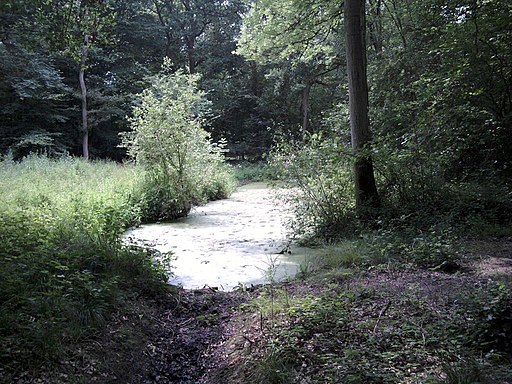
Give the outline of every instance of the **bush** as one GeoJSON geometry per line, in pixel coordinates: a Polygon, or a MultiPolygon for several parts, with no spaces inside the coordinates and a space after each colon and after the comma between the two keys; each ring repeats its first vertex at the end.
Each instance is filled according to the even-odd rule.
{"type": "Polygon", "coordinates": [[[273,171],[272,167],[267,166],[266,162],[261,162],[253,163],[245,161],[234,164],[232,167],[236,180],[241,184],[252,182],[258,182],[274,180],[277,178],[273,171]]]}
{"type": "Polygon", "coordinates": [[[363,237],[366,241],[369,247],[373,260],[383,262],[398,262],[404,264],[412,264],[426,268],[443,267],[449,263],[455,268],[455,262],[457,258],[457,253],[456,236],[449,230],[433,226],[425,230],[421,230],[415,227],[407,226],[395,226],[368,233],[363,237]]]}
{"type": "Polygon", "coordinates": [[[488,171],[485,175],[481,174],[465,175],[456,179],[447,172],[449,160],[446,155],[424,150],[418,143],[422,138],[413,137],[402,137],[403,143],[399,146],[392,143],[390,138],[381,139],[375,146],[374,158],[379,187],[385,208],[380,211],[380,219],[386,222],[395,221],[400,218],[407,217],[408,225],[424,231],[434,226],[456,229],[463,235],[490,236],[511,233],[512,216],[508,213],[512,210],[510,186],[488,171]]]}
{"type": "Polygon", "coordinates": [[[171,74],[171,64],[166,60],[161,73],[151,78],[151,86],[139,96],[139,105],[134,108],[131,124],[132,131],[122,135],[122,145],[128,149],[128,154],[147,170],[144,188],[147,192],[143,199],[147,209],[147,219],[173,219],[187,214],[192,205],[211,199],[226,197],[232,190],[234,183],[224,163],[224,143],[213,143],[208,132],[203,128],[207,120],[209,105],[204,93],[198,89],[199,75],[192,75],[179,71],[171,74]]]}
{"type": "Polygon", "coordinates": [[[512,353],[512,290],[502,283],[496,283],[480,302],[478,306],[479,309],[476,323],[475,340],[478,346],[486,350],[492,350],[509,353],[512,353]]]}
{"type": "Polygon", "coordinates": [[[440,198],[440,194],[447,181],[444,177],[444,169],[447,161],[444,157],[420,147],[416,140],[423,140],[413,135],[403,135],[401,145],[394,144],[389,137],[374,144],[373,156],[380,192],[388,207],[399,208],[403,211],[416,211],[421,208],[428,211],[435,210],[440,198]]]}
{"type": "Polygon", "coordinates": [[[296,235],[306,238],[320,237],[326,239],[336,239],[349,232],[353,231],[355,223],[354,216],[353,184],[350,166],[350,158],[342,144],[335,138],[327,138],[318,133],[308,137],[306,142],[287,142],[283,140],[277,145],[269,159],[269,165],[277,179],[284,182],[291,190],[283,196],[293,205],[294,219],[291,225],[293,231],[296,235]]]}

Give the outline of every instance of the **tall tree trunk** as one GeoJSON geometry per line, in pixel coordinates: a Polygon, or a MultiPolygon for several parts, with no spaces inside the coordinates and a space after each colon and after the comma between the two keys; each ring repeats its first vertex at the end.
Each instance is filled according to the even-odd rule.
{"type": "Polygon", "coordinates": [[[89,160],[88,127],[88,122],[87,99],[87,93],[85,81],[84,76],[85,69],[81,66],[79,74],[79,78],[81,90],[82,108],[82,139],[83,157],[85,160],[89,160]]]}
{"type": "Polygon", "coordinates": [[[371,15],[371,22],[367,23],[368,28],[368,32],[369,38],[372,44],[374,49],[377,54],[381,54],[383,51],[383,36],[382,15],[381,11],[382,5],[382,0],[369,0],[369,15],[371,15]]]}
{"type": "Polygon", "coordinates": [[[313,83],[311,80],[307,80],[303,92],[302,103],[301,107],[302,111],[302,129],[303,133],[307,132],[308,128],[309,115],[309,105],[310,93],[313,83]]]}
{"type": "Polygon", "coordinates": [[[262,95],[262,91],[259,77],[258,68],[258,64],[254,61],[250,61],[251,75],[251,94],[257,97],[261,97],[262,95]]]}
{"type": "Polygon", "coordinates": [[[195,57],[195,45],[197,34],[196,35],[197,28],[196,15],[191,5],[189,0],[181,0],[181,4],[182,3],[186,12],[190,16],[188,28],[189,28],[189,33],[185,35],[185,39],[187,50],[188,65],[190,74],[194,74],[197,63],[195,57]]]}
{"type": "Polygon", "coordinates": [[[194,39],[191,37],[187,37],[187,53],[189,72],[190,74],[194,74],[196,71],[196,63],[195,56],[194,39]]]}
{"type": "Polygon", "coordinates": [[[352,148],[356,157],[354,169],[356,208],[361,212],[365,212],[368,208],[380,206],[380,202],[376,186],[372,161],[368,152],[371,140],[368,115],[368,92],[366,67],[365,22],[365,0],[344,0],[344,15],[347,65],[349,93],[350,120],[352,148]]]}
{"type": "Polygon", "coordinates": [[[86,36],[82,49],[80,66],[79,73],[79,80],[81,92],[82,110],[82,137],[83,157],[85,160],[89,160],[89,138],[88,121],[87,98],[87,92],[85,80],[85,71],[86,63],[87,59],[88,49],[89,36],[86,36]]]}

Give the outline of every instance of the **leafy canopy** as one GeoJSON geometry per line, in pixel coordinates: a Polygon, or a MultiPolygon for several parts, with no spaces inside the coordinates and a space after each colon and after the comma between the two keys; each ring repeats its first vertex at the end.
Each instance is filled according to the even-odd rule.
{"type": "Polygon", "coordinates": [[[340,25],[342,7],[337,3],[327,0],[285,0],[278,2],[270,0],[262,0],[253,3],[248,13],[244,18],[244,24],[237,52],[247,58],[263,63],[281,60],[293,59],[306,62],[317,61],[325,62],[334,59],[334,47],[331,43],[333,35],[337,35],[340,25]]]}

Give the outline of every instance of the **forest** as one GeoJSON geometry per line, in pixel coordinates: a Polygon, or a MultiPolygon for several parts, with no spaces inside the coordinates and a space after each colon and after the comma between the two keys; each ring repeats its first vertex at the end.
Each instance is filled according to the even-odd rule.
{"type": "Polygon", "coordinates": [[[512,136],[512,2],[505,0],[4,0],[0,1],[0,383],[469,383],[512,383],[512,146],[509,141],[512,136]],[[261,180],[281,191],[292,214],[285,223],[291,241],[314,248],[316,256],[305,260],[294,280],[275,282],[271,269],[265,284],[223,292],[211,287],[190,291],[167,283],[172,274],[173,254],[124,243],[127,228],[185,218],[195,207],[228,197],[241,185],[261,180]]]}

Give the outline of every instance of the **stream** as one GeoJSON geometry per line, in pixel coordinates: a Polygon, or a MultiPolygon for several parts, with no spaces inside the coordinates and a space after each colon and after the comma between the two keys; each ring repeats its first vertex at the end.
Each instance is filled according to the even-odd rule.
{"type": "Polygon", "coordinates": [[[172,263],[173,276],[168,283],[178,284],[187,289],[197,289],[207,286],[229,291],[240,285],[250,286],[267,282],[271,279],[278,281],[295,276],[307,259],[314,250],[290,244],[283,221],[289,216],[285,204],[276,199],[275,192],[264,183],[252,183],[241,187],[227,199],[211,202],[203,206],[194,207],[188,216],[173,222],[144,225],[127,232],[125,239],[131,243],[151,247],[163,253],[172,252],[175,257],[172,263]]]}

